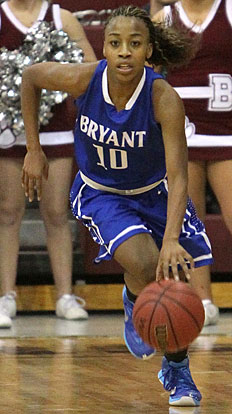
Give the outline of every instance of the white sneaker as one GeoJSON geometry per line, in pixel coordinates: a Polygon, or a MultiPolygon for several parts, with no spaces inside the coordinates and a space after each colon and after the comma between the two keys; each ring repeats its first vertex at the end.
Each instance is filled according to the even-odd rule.
{"type": "Polygon", "coordinates": [[[15,317],[16,315],[16,299],[15,301],[16,296],[16,292],[12,291],[10,291],[5,295],[1,297],[0,298],[0,328],[9,328],[12,326],[12,322],[11,318],[15,317]]]}
{"type": "Polygon", "coordinates": [[[211,300],[207,299],[203,299],[202,302],[204,307],[205,313],[205,317],[204,326],[213,325],[217,324],[217,323],[219,319],[219,311],[218,307],[211,302],[211,300]]]}
{"type": "Polygon", "coordinates": [[[64,294],[56,303],[56,315],[61,318],[64,318],[70,320],[84,320],[88,319],[88,314],[86,310],[84,309],[85,303],[84,299],[81,298],[74,295],[66,294],[64,294]]]}

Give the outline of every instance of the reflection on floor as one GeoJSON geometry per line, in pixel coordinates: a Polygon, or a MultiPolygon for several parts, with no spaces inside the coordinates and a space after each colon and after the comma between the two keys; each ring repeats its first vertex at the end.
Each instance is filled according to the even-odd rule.
{"type": "MultiPolygon", "coordinates": [[[[30,337],[83,336],[98,336],[123,337],[123,313],[90,313],[88,321],[69,321],[57,318],[53,313],[49,314],[45,313],[39,315],[35,313],[29,314],[18,314],[16,318],[13,321],[13,325],[11,329],[0,329],[0,337],[30,337]]],[[[209,336],[220,335],[232,336],[232,309],[231,312],[221,312],[218,325],[206,327],[202,330],[199,341],[205,342],[205,338],[209,336]]]]}
{"type": "Polygon", "coordinates": [[[11,329],[0,329],[0,337],[39,337],[88,336],[111,336],[115,337],[122,336],[123,332],[123,314],[90,314],[88,321],[70,321],[58,318],[53,314],[45,314],[40,315],[36,314],[25,315],[19,314],[13,321],[13,325],[11,329]]]}
{"type": "Polygon", "coordinates": [[[99,414],[232,414],[232,390],[231,386],[232,370],[232,312],[221,313],[219,323],[214,327],[204,328],[200,336],[190,347],[190,363],[192,375],[203,395],[201,408],[168,407],[168,395],[156,378],[161,365],[162,354],[158,353],[151,360],[143,362],[135,358],[128,352],[123,339],[123,314],[90,314],[88,321],[75,322],[58,319],[54,315],[18,315],[11,329],[0,329],[0,414],[66,414],[70,413],[99,414]]]}

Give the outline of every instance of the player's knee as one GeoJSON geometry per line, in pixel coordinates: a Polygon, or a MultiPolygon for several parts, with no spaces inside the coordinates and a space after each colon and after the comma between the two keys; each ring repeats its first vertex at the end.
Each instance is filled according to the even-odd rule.
{"type": "Polygon", "coordinates": [[[146,285],[155,279],[156,264],[154,260],[147,260],[143,259],[139,261],[135,268],[135,275],[137,279],[141,284],[145,286],[146,285]]]}

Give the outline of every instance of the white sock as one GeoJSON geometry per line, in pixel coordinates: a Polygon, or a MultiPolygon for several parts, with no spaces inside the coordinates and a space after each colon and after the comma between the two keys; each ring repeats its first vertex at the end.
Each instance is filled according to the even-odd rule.
{"type": "Polygon", "coordinates": [[[209,304],[213,302],[209,299],[204,299],[202,300],[203,306],[205,306],[209,304]]]}

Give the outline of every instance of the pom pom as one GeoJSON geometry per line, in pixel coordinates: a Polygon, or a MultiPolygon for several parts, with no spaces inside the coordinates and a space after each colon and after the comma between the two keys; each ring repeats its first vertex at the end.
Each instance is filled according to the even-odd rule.
{"type": "MultiPolygon", "coordinates": [[[[9,134],[4,135],[8,137],[5,141],[1,139],[0,145],[3,149],[12,146],[17,136],[24,134],[24,125],[21,111],[20,92],[22,73],[25,67],[37,63],[48,61],[53,61],[63,63],[82,63],[84,55],[82,49],[78,48],[76,42],[70,40],[69,36],[62,30],[55,29],[53,23],[43,21],[29,30],[22,45],[19,49],[11,51],[4,47],[0,48],[0,134],[9,131],[9,134]],[[13,139],[9,139],[10,134],[13,139]]],[[[43,89],[41,95],[39,118],[40,125],[47,125],[53,116],[52,107],[57,104],[62,102],[67,98],[68,94],[60,91],[50,91],[43,89]]]]}

